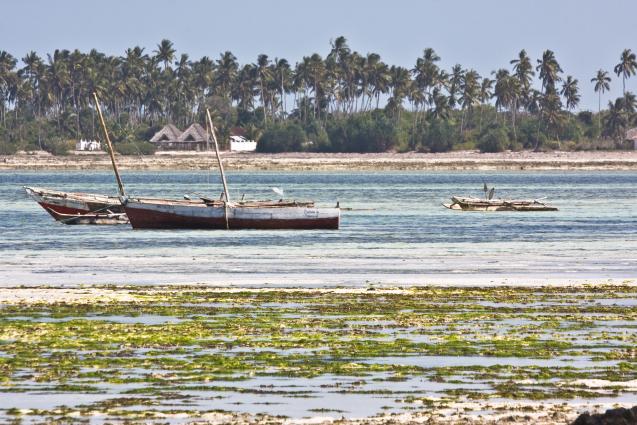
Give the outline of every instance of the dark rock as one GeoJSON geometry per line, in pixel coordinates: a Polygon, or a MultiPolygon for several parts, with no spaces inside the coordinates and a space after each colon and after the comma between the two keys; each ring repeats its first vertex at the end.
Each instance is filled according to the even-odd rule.
{"type": "Polygon", "coordinates": [[[592,415],[587,412],[580,415],[571,425],[637,425],[637,405],[629,409],[625,408],[608,409],[604,414],[594,414],[592,415]]]}

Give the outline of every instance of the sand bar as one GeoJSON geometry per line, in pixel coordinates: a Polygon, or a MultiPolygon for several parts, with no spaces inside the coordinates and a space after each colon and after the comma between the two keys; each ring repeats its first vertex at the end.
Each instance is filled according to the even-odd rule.
{"type": "MultiPolygon", "coordinates": [[[[226,152],[221,155],[228,170],[307,171],[393,171],[416,171],[420,170],[441,171],[466,170],[637,170],[637,151],[527,152],[480,153],[476,151],[459,151],[444,153],[371,153],[367,154],[349,153],[283,153],[279,154],[233,153],[226,152]]],[[[106,153],[73,153],[67,156],[54,156],[44,152],[23,152],[10,156],[0,156],[0,170],[109,170],[111,166],[106,153]]],[[[148,156],[119,156],[118,161],[122,170],[197,170],[215,167],[213,154],[209,152],[161,152],[148,156]]]]}

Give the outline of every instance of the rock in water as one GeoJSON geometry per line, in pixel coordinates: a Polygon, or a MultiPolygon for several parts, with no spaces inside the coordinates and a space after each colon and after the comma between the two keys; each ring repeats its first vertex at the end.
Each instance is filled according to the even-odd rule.
{"type": "Polygon", "coordinates": [[[637,405],[629,409],[625,408],[608,409],[604,414],[594,414],[592,415],[587,412],[580,415],[571,425],[637,425],[637,405]]]}

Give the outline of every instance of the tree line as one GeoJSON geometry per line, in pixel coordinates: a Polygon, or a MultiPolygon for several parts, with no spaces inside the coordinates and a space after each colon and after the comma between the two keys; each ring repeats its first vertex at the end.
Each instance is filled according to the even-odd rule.
{"type": "Polygon", "coordinates": [[[624,50],[612,72],[622,81],[622,96],[602,107],[602,97],[610,88],[612,74],[602,69],[593,74],[588,88],[598,94],[598,111],[574,112],[580,101],[580,82],[564,72],[552,50],[546,50],[535,61],[523,49],[505,66],[483,76],[458,64],[447,70],[441,67],[439,54],[427,47],[411,68],[386,64],[378,53],[362,54],[351,49],[343,36],[331,41],[327,55],[311,54],[292,65],[288,60],[260,54],[253,63],[240,64],[231,51],[222,52],[216,60],[206,56],[193,61],[186,52],[178,55],[171,40],[162,40],[151,53],[138,46],[126,50],[122,56],[109,56],[94,49],[87,53],[58,49],[44,58],[32,51],[19,60],[6,51],[0,51],[0,152],[10,153],[20,149],[43,149],[63,154],[70,139],[100,137],[90,93],[97,92],[103,101],[108,124],[121,151],[153,151],[143,142],[167,122],[183,128],[194,122],[204,122],[205,107],[210,107],[222,136],[227,136],[232,128],[241,126],[263,151],[309,150],[318,151],[352,151],[417,150],[434,152],[465,148],[495,151],[507,149],[594,148],[622,148],[626,130],[636,123],[637,98],[626,87],[626,81],[637,72],[637,58],[629,48],[624,50]]]}

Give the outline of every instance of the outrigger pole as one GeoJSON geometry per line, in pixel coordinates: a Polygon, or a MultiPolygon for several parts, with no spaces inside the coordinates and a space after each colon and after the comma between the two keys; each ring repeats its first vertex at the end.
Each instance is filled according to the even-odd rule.
{"type": "Polygon", "coordinates": [[[228,204],[230,201],[228,189],[222,162],[220,156],[218,144],[214,127],[211,117],[210,112],[208,108],[206,108],[207,120],[213,140],[215,148],[216,157],[217,159],[221,177],[224,191],[224,213],[226,224],[226,229],[229,229],[228,214],[228,204]]]}
{"type": "Polygon", "coordinates": [[[98,99],[97,95],[94,91],[93,95],[100,120],[101,124],[104,134],[113,168],[114,172],[117,181],[119,192],[120,197],[126,197],[126,196],[123,184],[119,174],[117,166],[115,161],[114,152],[107,129],[102,113],[98,99]]]}

